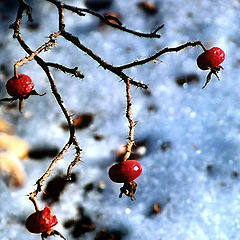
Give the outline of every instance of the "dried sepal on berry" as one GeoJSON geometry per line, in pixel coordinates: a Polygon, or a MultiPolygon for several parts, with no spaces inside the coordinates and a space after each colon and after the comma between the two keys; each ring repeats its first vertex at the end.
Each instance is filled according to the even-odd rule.
{"type": "Polygon", "coordinates": [[[205,88],[210,81],[211,79],[212,74],[213,74],[218,78],[216,79],[220,80],[218,73],[223,68],[220,64],[225,60],[225,54],[223,50],[221,48],[217,47],[214,47],[210,49],[205,51],[201,54],[199,55],[197,59],[197,63],[198,67],[202,70],[210,70],[209,74],[207,76],[206,82],[202,88],[205,88]]]}
{"type": "Polygon", "coordinates": [[[67,240],[61,233],[55,230],[52,229],[46,232],[43,232],[41,235],[42,240],[43,240],[51,236],[58,236],[65,240],[67,240]]]}
{"type": "Polygon", "coordinates": [[[123,186],[123,187],[120,188],[120,191],[119,198],[121,198],[123,194],[124,194],[129,197],[130,197],[131,200],[136,200],[135,195],[134,195],[136,191],[137,185],[138,184],[134,181],[130,181],[132,182],[125,182],[123,186]]]}
{"type": "Polygon", "coordinates": [[[218,67],[215,67],[210,69],[210,71],[207,76],[206,81],[202,88],[203,89],[207,86],[211,79],[212,74],[214,74],[219,81],[220,81],[220,79],[218,75],[218,72],[222,69],[224,68],[221,66],[218,67]]]}

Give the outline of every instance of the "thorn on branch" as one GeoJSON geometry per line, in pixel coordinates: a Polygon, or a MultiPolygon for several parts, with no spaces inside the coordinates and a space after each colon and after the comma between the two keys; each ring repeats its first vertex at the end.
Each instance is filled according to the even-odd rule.
{"type": "Polygon", "coordinates": [[[56,43],[57,43],[57,39],[55,39],[59,36],[59,32],[55,33],[52,33],[49,37],[50,40],[46,43],[44,44],[46,45],[44,49],[46,51],[48,51],[51,47],[55,47],[56,43]]]}

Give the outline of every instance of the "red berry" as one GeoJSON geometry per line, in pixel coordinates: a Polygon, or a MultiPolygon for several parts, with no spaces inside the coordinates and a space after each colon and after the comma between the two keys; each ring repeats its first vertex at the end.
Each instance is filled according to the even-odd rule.
{"type": "Polygon", "coordinates": [[[119,183],[125,183],[130,182],[137,178],[141,174],[142,170],[142,168],[139,162],[135,160],[129,160],[127,161],[123,161],[115,164],[110,167],[108,174],[109,174],[109,178],[114,182],[119,183]]]}
{"type": "Polygon", "coordinates": [[[25,97],[33,90],[34,86],[33,82],[32,81],[29,76],[24,74],[20,74],[17,79],[15,76],[8,80],[6,87],[8,94],[15,98],[23,99],[25,97]]]}
{"type": "Polygon", "coordinates": [[[212,68],[219,67],[219,65],[223,62],[225,58],[225,54],[223,50],[222,49],[217,47],[214,47],[206,51],[199,55],[197,59],[197,63],[198,67],[202,70],[206,70],[212,68]]]}
{"type": "Polygon", "coordinates": [[[57,219],[55,215],[54,216],[50,207],[46,206],[43,210],[34,212],[34,213],[29,216],[28,217],[25,222],[25,225],[28,231],[32,233],[41,233],[45,232],[49,230],[58,223],[57,219]]]}

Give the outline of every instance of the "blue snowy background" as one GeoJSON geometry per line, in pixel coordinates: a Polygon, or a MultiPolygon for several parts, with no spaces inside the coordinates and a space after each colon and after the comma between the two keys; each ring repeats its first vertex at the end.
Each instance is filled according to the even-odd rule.
{"type": "MultiPolygon", "coordinates": [[[[118,240],[238,240],[240,233],[240,187],[239,183],[240,159],[240,97],[239,92],[240,80],[239,57],[240,0],[155,0],[158,11],[155,15],[148,15],[136,4],[141,1],[115,0],[111,6],[101,11],[103,13],[110,10],[118,12],[124,25],[131,29],[149,32],[164,23],[165,27],[161,31],[162,39],[143,39],[106,26],[99,26],[99,20],[89,15],[82,18],[66,11],[65,17],[66,29],[79,37],[81,41],[108,62],[117,65],[146,57],[165,47],[175,47],[185,42],[200,40],[209,48],[217,46],[223,49],[226,55],[219,81],[214,77],[208,86],[201,90],[208,72],[197,69],[196,58],[202,51],[201,47],[189,48],[177,53],[168,53],[159,58],[157,64],[152,62],[126,71],[133,79],[148,83],[150,94],[132,86],[133,117],[138,123],[136,127],[136,141],[146,143],[139,150],[142,156],[139,160],[143,168],[143,173],[137,180],[136,201],[132,201],[126,197],[118,198],[120,184],[111,183],[107,175],[108,167],[116,161],[117,152],[121,145],[125,145],[128,132],[128,123],[125,117],[125,86],[117,77],[101,68],[90,58],[59,36],[57,46],[50,51],[41,53],[40,56],[47,61],[57,62],[72,68],[76,66],[86,75],[82,81],[56,70],[52,70],[59,90],[67,107],[75,114],[90,113],[94,115],[92,124],[87,128],[76,132],[82,150],[82,162],[72,169],[76,177],[76,182],[66,186],[58,201],[50,204],[60,223],[55,228],[69,240],[78,239],[96,239],[102,229],[118,234],[118,240]],[[94,223],[95,229],[80,235],[73,233],[74,225],[80,217],[79,208],[84,209],[84,215],[94,223]],[[176,81],[180,78],[187,79],[192,73],[197,80],[180,86],[176,81]],[[161,212],[153,214],[152,210],[155,203],[159,204],[161,212]]],[[[68,141],[68,133],[61,127],[65,120],[50,90],[48,81],[41,68],[33,61],[18,69],[20,73],[28,74],[35,83],[35,88],[39,93],[46,92],[45,97],[34,96],[25,101],[23,114],[19,114],[16,108],[8,110],[6,102],[0,106],[0,116],[16,127],[15,134],[26,140],[32,149],[52,146],[60,149],[68,141]]],[[[0,181],[0,240],[20,239],[40,239],[40,236],[28,233],[23,225],[25,217],[33,212],[33,206],[26,195],[35,189],[34,183],[44,173],[52,158],[46,157],[39,162],[31,158],[22,161],[28,179],[23,187],[16,189],[8,187],[5,181],[0,181]]],[[[0,48],[0,69],[1,98],[8,96],[3,85],[13,74],[13,64],[27,55],[12,37],[12,30],[7,28],[16,19],[17,1],[1,1],[0,48]]],[[[22,24],[22,36],[31,49],[35,49],[45,42],[52,32],[57,31],[57,10],[55,6],[43,1],[30,1],[36,26],[30,26],[25,15],[22,24]]],[[[63,159],[59,162],[49,180],[66,172],[67,167],[74,156],[74,149],[70,149],[63,159]]],[[[83,1],[72,0],[65,3],[80,7],[85,7],[83,1]]],[[[46,204],[39,195],[39,207],[43,208],[46,204]]]]}

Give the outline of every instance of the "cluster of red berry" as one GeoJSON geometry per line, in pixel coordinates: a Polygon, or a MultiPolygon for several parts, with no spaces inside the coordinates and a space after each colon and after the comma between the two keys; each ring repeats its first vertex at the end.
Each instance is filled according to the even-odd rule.
{"type": "MultiPolygon", "coordinates": [[[[8,80],[6,85],[7,93],[14,98],[10,98],[1,99],[1,101],[6,101],[15,100],[19,99],[21,101],[27,98],[31,95],[39,95],[34,89],[33,91],[34,85],[29,75],[21,74],[17,77],[15,76],[8,80]]],[[[197,64],[200,69],[202,70],[206,70],[210,69],[211,70],[210,74],[215,74],[218,78],[217,73],[222,67],[219,65],[225,60],[225,55],[224,51],[220,48],[216,47],[214,47],[208,50],[207,50],[198,56],[197,60],[197,64]]],[[[204,86],[205,88],[206,84],[211,80],[209,78],[209,80],[204,86]]]]}
{"type": "MultiPolygon", "coordinates": [[[[15,76],[8,80],[6,87],[8,94],[14,98],[5,98],[0,100],[1,101],[10,101],[19,99],[20,104],[19,105],[19,109],[21,112],[23,104],[23,99],[27,99],[30,95],[39,95],[34,89],[33,91],[34,85],[29,75],[21,74],[17,77],[15,76]]],[[[211,74],[215,74],[218,79],[219,79],[218,75],[217,74],[220,69],[223,67],[219,65],[224,61],[225,57],[225,53],[222,49],[217,47],[214,47],[208,50],[207,50],[198,56],[197,60],[197,64],[200,69],[202,70],[206,70],[210,69],[210,72],[208,76],[207,75],[207,80],[203,87],[204,89],[209,82],[211,78],[211,74]]]]}
{"type": "MultiPolygon", "coordinates": [[[[134,180],[139,177],[142,172],[142,168],[139,162],[135,160],[127,160],[115,164],[111,166],[108,173],[110,178],[113,182],[120,183],[124,184],[121,190],[120,197],[124,194],[128,196],[132,199],[135,199],[134,193],[135,193],[137,184],[134,180]]],[[[42,233],[42,239],[46,238],[52,235],[58,235],[64,239],[65,239],[60,233],[52,229],[58,222],[56,216],[52,212],[50,207],[46,206],[43,210],[37,210],[26,219],[25,225],[28,230],[32,233],[42,233]]],[[[8,94],[14,97],[9,100],[18,100],[22,101],[27,98],[31,95],[38,95],[34,89],[33,91],[34,85],[32,81],[29,76],[22,74],[21,73],[18,77],[14,77],[8,80],[6,87],[8,94]]],[[[225,54],[223,50],[217,47],[214,47],[208,50],[207,50],[200,55],[197,59],[197,63],[198,67],[202,70],[206,70],[210,69],[210,76],[213,72],[217,77],[217,73],[222,67],[219,65],[225,60],[225,54]]],[[[205,87],[210,80],[209,78],[203,87],[205,87]]]]}
{"type": "MultiPolygon", "coordinates": [[[[111,166],[109,170],[109,176],[112,181],[118,183],[124,183],[126,186],[122,192],[134,199],[134,193],[136,189],[136,183],[133,181],[142,173],[142,168],[139,162],[135,160],[129,160],[127,161],[120,162],[111,166]]],[[[57,218],[52,212],[51,208],[47,205],[43,210],[39,210],[36,206],[36,211],[29,216],[28,217],[25,222],[26,227],[29,232],[37,234],[41,233],[42,240],[46,238],[53,235],[59,235],[61,238],[66,239],[57,231],[52,229],[58,222],[57,218]]]]}

